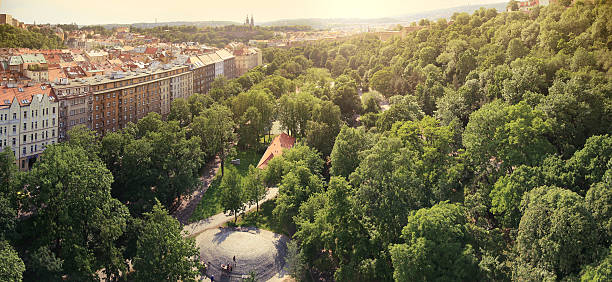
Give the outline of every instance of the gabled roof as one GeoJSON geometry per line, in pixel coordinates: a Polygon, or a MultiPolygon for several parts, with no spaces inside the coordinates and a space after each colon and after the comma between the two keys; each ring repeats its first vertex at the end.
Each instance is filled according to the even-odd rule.
{"type": "Polygon", "coordinates": [[[230,53],[230,52],[225,49],[221,49],[221,50],[216,51],[216,54],[223,60],[231,59],[235,56],[230,53]]]}
{"type": "Polygon", "coordinates": [[[276,136],[268,147],[264,154],[258,163],[257,168],[262,169],[266,168],[269,161],[275,157],[282,155],[284,150],[292,148],[295,144],[296,138],[290,136],[284,133],[279,134],[281,135],[276,136]]]}
{"type": "Polygon", "coordinates": [[[21,56],[11,56],[9,60],[9,65],[19,65],[23,64],[23,58],[22,60],[21,56]]]}
{"type": "Polygon", "coordinates": [[[55,99],[55,97],[52,93],[52,88],[48,85],[42,84],[38,84],[30,87],[21,86],[16,88],[7,88],[5,87],[0,89],[0,108],[4,108],[9,107],[11,103],[17,102],[20,106],[29,105],[35,97],[40,101],[43,97],[47,97],[50,99],[55,99]]]}

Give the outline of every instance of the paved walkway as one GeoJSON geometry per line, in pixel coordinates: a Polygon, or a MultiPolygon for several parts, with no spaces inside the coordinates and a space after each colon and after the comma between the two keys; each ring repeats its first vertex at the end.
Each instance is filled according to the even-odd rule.
{"type": "MultiPolygon", "coordinates": [[[[204,231],[214,228],[218,227],[229,221],[235,220],[233,215],[227,215],[224,213],[220,213],[205,219],[184,226],[183,230],[187,232],[187,237],[192,237],[196,236],[204,231]]],[[[267,193],[264,199],[259,202],[260,207],[264,202],[272,199],[276,197],[278,193],[278,188],[268,188],[267,193]]],[[[245,212],[248,212],[256,209],[257,205],[252,205],[246,207],[245,212]]]]}
{"type": "Polygon", "coordinates": [[[195,191],[192,194],[181,197],[181,204],[173,214],[176,219],[182,224],[187,224],[192,214],[195,210],[197,206],[200,202],[204,194],[207,190],[210,184],[218,172],[220,168],[220,164],[221,162],[219,157],[216,157],[213,161],[209,162],[203,170],[202,176],[200,178],[201,186],[195,191]]]}

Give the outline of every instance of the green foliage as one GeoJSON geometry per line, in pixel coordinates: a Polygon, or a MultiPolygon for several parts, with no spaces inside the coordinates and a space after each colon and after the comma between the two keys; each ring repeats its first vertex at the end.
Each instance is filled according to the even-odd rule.
{"type": "Polygon", "coordinates": [[[373,136],[365,132],[364,128],[357,128],[357,129],[344,126],[336,138],[330,157],[331,163],[330,174],[337,176],[342,176],[346,178],[357,168],[363,156],[362,152],[370,148],[374,144],[373,136]]]}
{"type": "Polygon", "coordinates": [[[63,261],[63,273],[76,280],[88,280],[96,276],[96,271],[105,267],[107,277],[116,277],[120,271],[125,271],[125,267],[117,241],[126,229],[126,221],[129,216],[127,208],[111,196],[112,175],[99,159],[88,159],[88,153],[83,148],[66,144],[48,146],[43,157],[25,177],[24,182],[30,196],[28,207],[36,209],[36,215],[27,225],[32,228],[23,240],[28,241],[30,248],[35,250],[41,246],[50,246],[51,250],[63,261]]]}
{"type": "Polygon", "coordinates": [[[265,198],[266,193],[266,189],[263,183],[262,172],[251,164],[248,169],[248,173],[246,177],[244,177],[242,181],[243,189],[245,197],[249,204],[256,204],[257,206],[256,212],[259,213],[259,202],[265,198]]]}
{"type": "Polygon", "coordinates": [[[22,275],[25,270],[25,266],[23,262],[16,251],[5,241],[0,241],[0,280],[10,282],[18,282],[22,281],[22,275]]]}
{"type": "Polygon", "coordinates": [[[168,117],[168,120],[178,121],[181,126],[187,126],[191,121],[189,102],[182,98],[178,98],[173,100],[171,104],[170,113],[168,117]]]}
{"type": "Polygon", "coordinates": [[[419,120],[423,117],[423,113],[418,105],[415,100],[413,96],[395,96],[390,99],[391,104],[390,109],[381,113],[376,123],[376,127],[380,130],[385,131],[390,130],[395,122],[404,121],[412,121],[419,120]]]}
{"type": "Polygon", "coordinates": [[[19,205],[18,201],[21,193],[17,190],[17,186],[19,174],[17,169],[15,156],[13,152],[9,147],[6,147],[0,154],[0,240],[2,240],[13,233],[15,229],[17,213],[19,205]]]}
{"type": "Polygon", "coordinates": [[[312,114],[312,120],[308,122],[306,134],[306,143],[311,147],[321,152],[323,156],[329,156],[333,147],[334,141],[340,130],[340,126],[342,125],[341,115],[341,111],[339,107],[330,101],[322,101],[313,107],[312,114]]]}
{"type": "Polygon", "coordinates": [[[267,168],[264,171],[264,182],[269,186],[273,186],[278,184],[286,174],[296,167],[303,166],[309,169],[312,174],[321,175],[323,167],[323,161],[321,157],[321,154],[314,149],[304,145],[298,144],[288,150],[284,151],[283,155],[272,159],[268,164],[267,168]]]}
{"type": "Polygon", "coordinates": [[[198,274],[197,267],[199,264],[199,253],[192,238],[183,238],[182,229],[178,221],[167,214],[167,212],[158,201],[153,207],[152,211],[144,214],[145,218],[142,221],[142,226],[139,232],[137,243],[137,252],[133,262],[134,266],[134,273],[130,275],[136,281],[195,281],[198,274]]]}
{"type": "Polygon", "coordinates": [[[533,109],[524,102],[511,106],[497,101],[486,105],[472,114],[463,134],[463,144],[477,167],[482,170],[486,167],[492,167],[504,171],[514,166],[523,164],[528,165],[538,165],[548,153],[555,152],[552,146],[545,137],[550,131],[550,125],[544,120],[543,113],[533,109]]]}
{"type": "Polygon", "coordinates": [[[42,49],[59,49],[64,47],[61,39],[54,34],[50,29],[43,29],[33,28],[29,30],[14,27],[4,24],[0,26],[0,48],[19,48],[42,49]]]}
{"type": "Polygon", "coordinates": [[[608,250],[608,254],[599,262],[592,265],[586,266],[581,273],[580,280],[584,282],[589,281],[609,281],[612,277],[612,251],[608,250]]]}
{"type": "Polygon", "coordinates": [[[228,211],[235,216],[234,222],[236,222],[238,213],[245,208],[243,203],[245,198],[242,182],[242,178],[237,172],[235,168],[229,166],[227,174],[223,176],[220,186],[221,192],[220,199],[220,203],[224,211],[228,211]]]}
{"type": "MultiPolygon", "coordinates": [[[[193,134],[201,139],[200,147],[207,157],[211,158],[217,155],[221,158],[223,164],[226,158],[234,153],[234,143],[236,142],[237,136],[234,131],[235,125],[232,119],[232,113],[228,107],[215,103],[209,108],[201,112],[201,114],[195,118],[190,126],[193,134]]],[[[224,173],[224,169],[222,165],[222,175],[224,173]]]]}
{"type": "Polygon", "coordinates": [[[443,281],[478,280],[479,273],[475,251],[469,243],[470,239],[469,229],[466,222],[465,214],[461,206],[444,202],[427,209],[421,209],[409,215],[407,224],[402,231],[402,237],[407,243],[393,245],[389,248],[395,271],[393,275],[396,281],[443,281]]]}
{"type": "Polygon", "coordinates": [[[287,233],[292,234],[295,230],[295,224],[293,218],[298,214],[299,208],[302,203],[307,201],[312,194],[322,191],[323,187],[323,183],[319,176],[312,173],[306,166],[298,165],[282,177],[276,202],[277,205],[272,214],[287,233]]]}
{"type": "Polygon", "coordinates": [[[133,32],[139,33],[155,37],[165,41],[176,43],[187,42],[198,42],[221,48],[231,42],[246,42],[251,39],[262,40],[268,40],[274,38],[274,31],[307,31],[311,29],[309,26],[293,26],[271,27],[240,25],[226,25],[222,26],[206,27],[186,26],[161,26],[150,28],[138,28],[132,27],[133,32]]]}
{"type": "Polygon", "coordinates": [[[158,114],[151,113],[139,121],[136,125],[127,128],[121,133],[106,134],[102,140],[101,158],[112,171],[115,180],[113,184],[113,195],[125,203],[129,202],[131,212],[138,214],[150,209],[155,204],[155,198],[159,199],[169,210],[174,210],[177,206],[179,197],[190,193],[199,186],[199,170],[204,162],[204,154],[201,150],[202,142],[198,135],[188,138],[186,128],[181,128],[178,121],[163,122],[158,114]]]}
{"type": "Polygon", "coordinates": [[[585,198],[586,205],[588,209],[592,214],[594,220],[598,227],[599,232],[599,236],[602,242],[602,245],[608,245],[612,243],[612,191],[611,182],[609,179],[608,182],[601,182],[593,185],[587,192],[585,198]]]}
{"type": "Polygon", "coordinates": [[[544,280],[557,278],[578,273],[581,266],[592,262],[598,248],[598,237],[596,225],[591,214],[586,207],[583,198],[571,191],[555,187],[543,186],[532,190],[524,196],[521,206],[524,213],[521,219],[518,231],[516,247],[518,255],[513,277],[520,280],[540,279],[544,280]]]}

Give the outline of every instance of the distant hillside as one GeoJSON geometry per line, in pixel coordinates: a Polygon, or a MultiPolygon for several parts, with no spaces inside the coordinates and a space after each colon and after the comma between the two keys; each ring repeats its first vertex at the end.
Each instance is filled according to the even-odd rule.
{"type": "Polygon", "coordinates": [[[173,22],[144,23],[122,24],[107,24],[102,26],[108,29],[111,29],[117,27],[127,26],[131,26],[139,28],[150,28],[162,26],[186,26],[209,27],[216,27],[232,25],[238,25],[241,23],[229,21],[175,21],[173,22]]]}
{"type": "Polygon", "coordinates": [[[455,13],[459,13],[466,12],[471,14],[482,7],[489,9],[490,8],[494,8],[500,11],[505,11],[506,9],[507,2],[501,2],[499,3],[489,4],[460,6],[451,8],[433,10],[429,11],[415,13],[411,13],[395,17],[399,20],[412,22],[413,21],[417,21],[421,19],[429,19],[433,20],[441,18],[449,18],[455,13]]]}
{"type": "Polygon", "coordinates": [[[506,2],[492,4],[472,5],[461,6],[450,8],[440,9],[422,12],[403,14],[393,17],[368,19],[348,18],[332,18],[328,19],[318,18],[296,19],[285,19],[260,23],[264,26],[279,26],[302,25],[308,25],[315,29],[326,29],[332,27],[355,25],[369,25],[382,24],[405,23],[416,21],[423,19],[430,19],[449,18],[455,13],[468,12],[470,14],[482,7],[487,8],[494,8],[500,11],[504,11],[507,4],[506,2]]]}
{"type": "MultiPolygon", "coordinates": [[[[405,23],[419,20],[424,18],[428,19],[449,18],[455,13],[467,12],[472,13],[482,7],[487,8],[494,8],[500,11],[504,11],[507,4],[507,1],[493,4],[468,5],[422,12],[402,14],[392,17],[368,19],[350,18],[315,18],[293,19],[286,19],[257,23],[256,24],[262,26],[309,26],[315,29],[327,29],[333,27],[356,25],[369,25],[386,24],[405,23]]],[[[121,26],[131,26],[141,28],[150,28],[162,26],[186,26],[209,27],[216,27],[234,25],[240,25],[241,23],[229,21],[176,21],[172,22],[146,23],[120,24],[107,24],[102,26],[109,29],[121,26]]]]}

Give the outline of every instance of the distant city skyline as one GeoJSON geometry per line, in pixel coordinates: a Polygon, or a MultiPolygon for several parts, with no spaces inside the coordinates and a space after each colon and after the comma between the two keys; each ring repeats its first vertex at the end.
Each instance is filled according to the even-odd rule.
{"type": "Polygon", "coordinates": [[[370,18],[393,17],[413,13],[460,6],[499,3],[504,0],[433,0],[429,1],[415,0],[382,0],[374,1],[352,0],[235,0],[230,2],[224,1],[198,0],[175,0],[170,2],[154,0],[117,0],[95,1],[71,0],[1,0],[0,13],[7,13],[25,23],[76,23],[80,25],[103,24],[128,24],[140,22],[200,21],[232,21],[242,23],[247,15],[254,15],[255,23],[285,19],[316,18],[370,18]]]}

